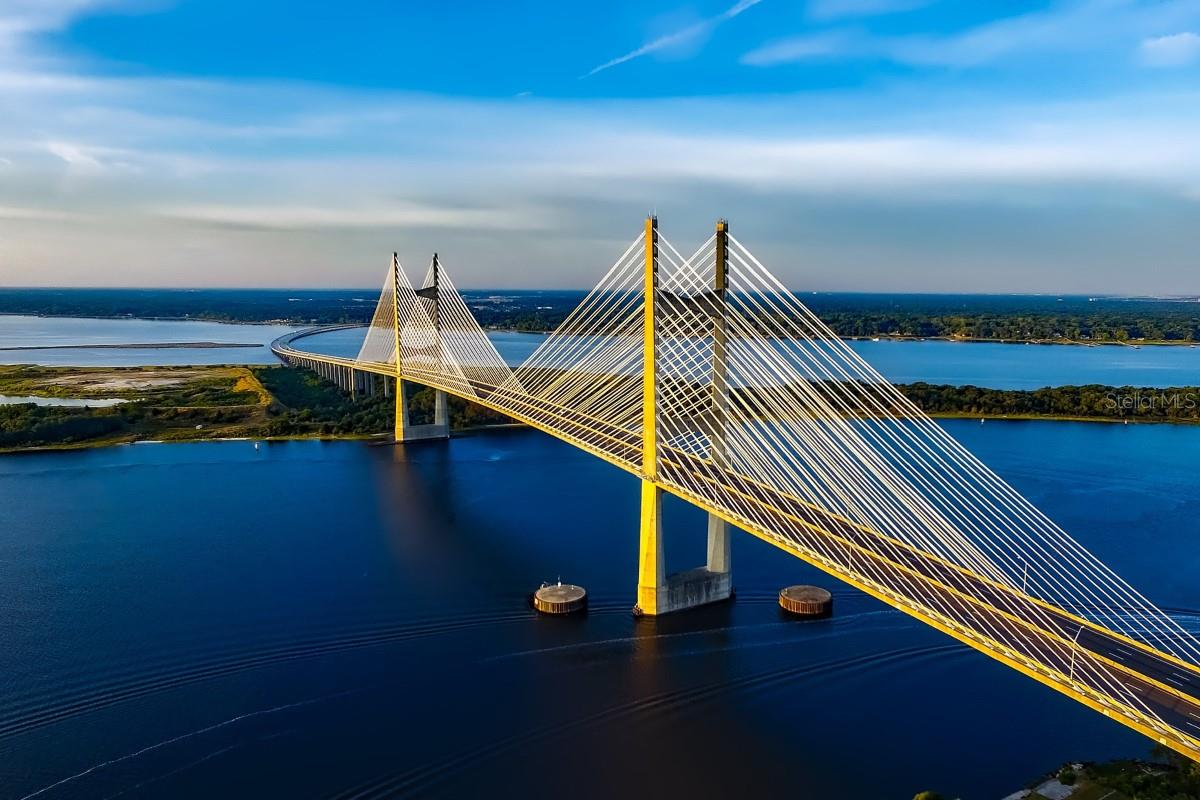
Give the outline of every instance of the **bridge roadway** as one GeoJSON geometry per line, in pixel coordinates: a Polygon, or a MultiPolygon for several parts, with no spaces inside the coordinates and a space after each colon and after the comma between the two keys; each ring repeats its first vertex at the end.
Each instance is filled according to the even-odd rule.
{"type": "MultiPolygon", "coordinates": [[[[668,491],[785,550],[1033,678],[1157,740],[1171,739],[1195,758],[1200,754],[1200,674],[1196,667],[1051,604],[846,519],[738,473],[659,442],[662,454],[655,482],[668,491]],[[1140,708],[1113,697],[1106,685],[1125,689],[1145,706],[1140,708]],[[732,511],[752,508],[753,516],[732,511]],[[1175,730],[1158,725],[1155,715],[1175,730]]],[[[641,434],[507,388],[470,380],[474,396],[465,396],[439,374],[405,370],[404,379],[438,388],[503,413],[587,450],[637,476],[643,476],[641,434]]],[[[284,361],[319,361],[395,377],[395,366],[298,351],[290,343],[315,331],[302,331],[273,342],[272,348],[284,361]]]]}

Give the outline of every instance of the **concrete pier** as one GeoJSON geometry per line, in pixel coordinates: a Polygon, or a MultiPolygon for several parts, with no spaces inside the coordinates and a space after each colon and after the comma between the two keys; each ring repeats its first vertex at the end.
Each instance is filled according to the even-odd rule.
{"type": "Polygon", "coordinates": [[[450,433],[449,426],[448,401],[445,391],[437,390],[435,396],[435,412],[433,424],[415,425],[410,424],[408,405],[409,399],[409,383],[401,379],[397,379],[396,406],[394,437],[396,443],[409,443],[418,441],[449,438],[450,433]]]}
{"type": "MultiPolygon", "coordinates": [[[[660,615],[729,599],[733,595],[729,528],[725,519],[709,514],[707,559],[705,566],[667,575],[666,571],[661,515],[662,489],[657,485],[658,453],[657,310],[659,255],[656,217],[646,220],[645,237],[643,380],[643,478],[641,484],[641,517],[639,541],[639,575],[635,615],[660,615]]],[[[722,464],[727,456],[724,429],[726,423],[727,389],[725,357],[726,337],[724,302],[727,285],[727,224],[721,219],[716,228],[716,262],[713,289],[721,310],[713,319],[711,414],[713,432],[709,432],[710,456],[714,463],[722,464]]]]}
{"type": "Polygon", "coordinates": [[[545,585],[538,589],[533,598],[534,607],[541,613],[558,615],[574,613],[586,609],[587,599],[587,592],[582,586],[560,583],[545,585]]]}
{"type": "Polygon", "coordinates": [[[793,585],[785,588],[779,592],[779,605],[785,611],[796,616],[811,618],[823,618],[832,615],[832,596],[829,591],[819,587],[807,585],[793,585]]]}
{"type": "Polygon", "coordinates": [[[731,599],[733,592],[728,526],[723,520],[709,521],[708,564],[704,566],[669,574],[665,570],[665,552],[661,519],[662,490],[647,481],[642,482],[642,522],[637,603],[633,610],[635,615],[660,615],[731,599]]]}

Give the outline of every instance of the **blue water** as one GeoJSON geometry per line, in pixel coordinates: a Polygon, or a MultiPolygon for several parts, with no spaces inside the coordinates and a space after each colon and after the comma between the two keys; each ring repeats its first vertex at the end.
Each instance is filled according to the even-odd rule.
{"type": "MultiPolygon", "coordinates": [[[[994,388],[1027,389],[1069,384],[1129,385],[1162,387],[1200,384],[1200,349],[1183,346],[1110,346],[1018,345],[994,343],[956,343],[944,341],[857,341],[849,345],[891,381],[969,384],[994,388]]],[[[275,325],[247,325],[183,321],[0,316],[0,348],[27,345],[137,343],[199,341],[260,343],[256,348],[177,349],[128,349],[0,350],[0,364],[21,363],[79,366],[125,366],[234,363],[259,364],[277,363],[266,344],[293,328],[275,325]]],[[[312,352],[343,356],[357,356],[365,331],[357,327],[304,338],[297,345],[312,352]]],[[[488,334],[502,356],[514,367],[526,359],[545,340],[545,335],[493,330],[488,334]]]]}
{"type": "Polygon", "coordinates": [[[27,347],[198,342],[257,344],[258,347],[165,349],[157,348],[86,348],[23,350],[0,350],[0,364],[32,363],[51,366],[122,366],[230,364],[269,364],[278,362],[267,346],[272,340],[296,328],[279,325],[226,324],[217,322],[128,319],[109,319],[0,315],[0,348],[27,347]]]}
{"type": "Polygon", "coordinates": [[[102,408],[118,405],[128,401],[118,398],[70,398],[27,396],[10,396],[0,394],[0,405],[15,405],[28,404],[51,407],[102,408]]]}
{"type": "MultiPolygon", "coordinates": [[[[658,621],[631,618],[636,572],[638,486],[631,476],[538,432],[516,429],[398,448],[347,442],[211,443],[142,446],[0,457],[0,797],[94,797],[317,797],[356,787],[438,796],[783,796],[858,799],[905,798],[930,787],[952,797],[997,799],[1065,760],[1146,754],[1146,740],[749,536],[734,536],[735,602],[658,621]],[[527,593],[558,576],[590,589],[592,609],[578,619],[537,618],[526,605],[527,593]],[[781,585],[815,581],[835,591],[835,618],[808,624],[781,619],[774,598],[781,585]]],[[[1179,426],[946,422],[945,426],[1129,580],[1194,626],[1200,602],[1198,428],[1179,426]]],[[[697,511],[673,502],[665,510],[671,570],[704,560],[704,521],[697,511]]]]}
{"type": "MultiPolygon", "coordinates": [[[[853,341],[847,344],[890,381],[904,383],[921,381],[937,384],[972,385],[1003,389],[1034,389],[1048,386],[1093,384],[1159,387],[1200,385],[1200,349],[1177,345],[1132,347],[1118,346],[1023,345],[995,343],[959,343],[941,340],[853,341]]],[[[364,337],[361,329],[349,329],[299,339],[297,347],[326,355],[356,356],[364,337]]],[[[513,367],[524,361],[544,339],[545,335],[497,331],[488,334],[501,356],[513,367]]]]}

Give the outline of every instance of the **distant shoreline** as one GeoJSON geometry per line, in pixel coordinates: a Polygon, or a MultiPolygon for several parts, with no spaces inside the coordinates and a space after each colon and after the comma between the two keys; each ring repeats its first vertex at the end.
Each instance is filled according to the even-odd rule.
{"type": "Polygon", "coordinates": [[[256,348],[266,346],[261,343],[230,343],[208,342],[162,342],[158,343],[132,343],[41,345],[6,346],[0,347],[0,351],[29,351],[52,350],[81,349],[213,349],[236,348],[256,348]]]}
{"type": "Polygon", "coordinates": [[[925,336],[882,334],[878,336],[841,336],[842,341],[935,341],[959,343],[986,343],[1016,345],[1064,345],[1088,347],[1121,346],[1137,349],[1143,346],[1181,346],[1196,347],[1200,343],[1186,340],[1152,340],[1142,339],[1130,341],[1103,340],[1087,341],[1064,339],[1026,339],[941,336],[925,336]]]}
{"type": "MultiPolygon", "coordinates": [[[[268,436],[175,436],[165,439],[136,439],[128,436],[23,447],[0,448],[0,455],[14,455],[24,453],[77,450],[137,444],[182,444],[208,442],[256,441],[261,443],[300,441],[360,441],[382,446],[395,445],[388,433],[352,434],[297,433],[299,434],[268,436]]],[[[1018,415],[995,416],[946,413],[929,413],[929,417],[936,419],[986,420],[996,422],[1052,422],[1121,424],[1123,420],[1091,417],[1018,415]]],[[[536,430],[524,422],[475,425],[452,429],[452,436],[485,434],[491,432],[536,430]]],[[[1195,426],[1200,423],[1194,420],[1168,419],[1135,419],[1132,424],[1195,426]]]]}
{"type": "MultiPolygon", "coordinates": [[[[1144,340],[1124,341],[1106,340],[1088,341],[1065,339],[1027,339],[937,336],[921,336],[902,334],[881,334],[877,336],[869,335],[847,335],[836,337],[842,341],[887,341],[910,342],[930,341],[960,343],[983,343],[1017,345],[1069,345],[1085,347],[1120,346],[1137,349],[1144,345],[1149,346],[1176,346],[1199,347],[1200,342],[1181,340],[1144,340]]],[[[484,332],[494,332],[545,336],[554,332],[549,330],[523,330],[500,327],[486,328],[484,332]]]]}
{"type": "MultiPolygon", "coordinates": [[[[935,341],[957,343],[983,343],[1017,345],[1068,345],[1084,347],[1118,346],[1137,349],[1143,346],[1169,346],[1200,347],[1200,341],[1176,339],[1093,340],[1030,338],[1032,339],[1008,338],[965,337],[941,335],[920,336],[912,334],[897,334],[881,333],[877,335],[842,335],[837,337],[843,341],[889,341],[906,342],[935,341]]],[[[301,329],[314,326],[311,322],[286,319],[256,320],[232,320],[202,317],[154,316],[62,314],[33,313],[0,311],[0,317],[24,317],[50,319],[138,320],[160,322],[199,322],[229,325],[277,326],[301,329]]],[[[494,332],[545,336],[554,333],[553,329],[536,330],[486,326],[484,332],[494,332]]],[[[370,326],[370,321],[331,323],[365,327],[370,326]]],[[[50,347],[8,348],[0,347],[0,351],[20,349],[53,349],[50,347]]],[[[60,345],[53,348],[100,347],[83,345],[60,345]]],[[[245,344],[217,345],[218,346],[262,346],[245,344]]],[[[142,345],[138,347],[157,347],[162,345],[142,345]]]]}
{"type": "MultiPolygon", "coordinates": [[[[0,317],[28,317],[42,319],[74,319],[130,321],[134,320],[164,322],[192,322],[231,325],[278,326],[282,327],[301,328],[311,326],[310,322],[300,322],[284,319],[258,320],[234,320],[192,316],[158,316],[124,315],[68,314],[58,314],[12,311],[0,311],[0,317]]],[[[369,321],[355,324],[369,325],[369,321]]]]}

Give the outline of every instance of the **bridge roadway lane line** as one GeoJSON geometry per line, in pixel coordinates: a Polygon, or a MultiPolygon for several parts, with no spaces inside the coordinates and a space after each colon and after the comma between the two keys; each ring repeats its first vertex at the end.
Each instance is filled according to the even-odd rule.
{"type": "MultiPolygon", "coordinates": [[[[1074,630],[1079,645],[1094,655],[1113,661],[1116,666],[1091,658],[1090,664],[1106,671],[1110,680],[1137,694],[1156,717],[1183,734],[1182,724],[1196,726],[1192,719],[1200,719],[1200,676],[1178,673],[1175,662],[1140,649],[1130,650],[1120,638],[1076,621],[1067,612],[1026,599],[1027,611],[1057,616],[1067,627],[1060,633],[1045,632],[1026,621],[1015,621],[988,603],[1010,604],[1024,596],[1002,591],[970,573],[961,572],[916,550],[898,549],[906,563],[900,565],[932,580],[947,579],[968,584],[975,601],[974,617],[953,621],[970,630],[979,614],[987,617],[994,634],[1003,631],[1005,641],[993,641],[1066,676],[1069,664],[1047,663],[1046,652],[1032,645],[1036,643],[1062,649],[1064,634],[1074,630]],[[1181,687],[1179,692],[1168,690],[1171,684],[1181,687]]],[[[632,465],[640,454],[641,435],[532,396],[497,391],[498,387],[471,380],[473,391],[485,390],[490,397],[464,397],[535,424],[549,433],[568,436],[632,465]],[[617,442],[616,449],[588,443],[586,436],[598,436],[617,442]],[[576,430],[572,433],[555,426],[565,422],[576,430]],[[529,410],[522,412],[509,404],[524,406],[529,410]]],[[[720,472],[751,492],[740,492],[769,513],[780,513],[771,505],[778,505],[797,518],[805,521],[819,532],[832,527],[876,561],[883,561],[878,553],[861,542],[882,538],[880,533],[852,525],[791,498],[726,469],[720,472]]],[[[914,598],[931,610],[936,609],[935,597],[943,607],[954,594],[929,583],[921,584],[894,567],[890,567],[901,582],[918,589],[914,598]]],[[[715,466],[675,449],[675,457],[683,456],[710,471],[715,466]]],[[[462,397],[453,387],[439,386],[432,376],[422,376],[432,385],[462,397]]],[[[704,496],[676,475],[680,489],[704,496]]],[[[726,485],[722,488],[728,494],[738,491],[726,485]]],[[[737,508],[733,502],[727,501],[727,509],[737,508]]]]}
{"type": "MultiPolygon", "coordinates": [[[[1078,634],[1077,643],[1085,649],[1127,668],[1119,671],[1145,685],[1137,690],[1142,697],[1173,697],[1172,691],[1190,709],[1200,710],[1200,675],[1184,676],[1177,672],[1173,662],[1142,650],[1131,650],[1118,639],[1074,620],[1064,612],[1052,606],[1034,603],[1021,595],[1001,590],[969,573],[952,568],[915,550],[899,549],[895,552],[908,557],[902,565],[961,591],[965,589],[982,604],[997,609],[1014,608],[1036,616],[1050,614],[1064,627],[1060,632],[1042,631],[1046,643],[1061,647],[1078,634]],[[1145,684],[1144,677],[1157,681],[1163,686],[1145,684]]],[[[598,435],[619,442],[619,451],[603,448],[615,457],[637,455],[641,441],[640,435],[573,410],[526,395],[504,392],[504,399],[530,408],[529,416],[536,418],[546,427],[555,430],[555,420],[567,422],[578,429],[573,436],[585,441],[584,435],[598,435]]],[[[826,512],[815,524],[818,528],[832,528],[867,551],[874,553],[879,533],[844,523],[826,512]]],[[[813,509],[759,484],[751,483],[745,487],[761,493],[760,503],[783,506],[802,519],[816,516],[813,509]]],[[[496,388],[479,382],[472,388],[488,390],[498,411],[508,408],[508,404],[496,400],[496,388]]],[[[671,451],[677,456],[690,459],[699,467],[710,470],[715,466],[676,449],[671,451]]],[[[728,470],[722,470],[726,477],[747,485],[747,479],[728,470]]],[[[1041,660],[1036,650],[1028,655],[1035,660],[1041,660]]]]}
{"type": "MultiPolygon", "coordinates": [[[[1003,647],[1025,654],[1029,659],[1049,667],[1065,677],[1070,674],[1069,645],[1060,634],[1045,631],[1027,622],[1015,621],[982,598],[975,598],[971,614],[955,621],[967,628],[978,628],[977,618],[985,617],[992,632],[987,635],[1003,647]],[[1048,659],[1046,650],[1035,645],[1047,645],[1060,660],[1048,659]],[[1003,634],[1003,641],[994,638],[1003,634]]],[[[945,616],[947,606],[954,608],[965,601],[945,589],[913,578],[878,554],[873,548],[862,544],[868,533],[835,519],[812,522],[817,516],[811,508],[774,493],[779,509],[772,508],[762,488],[754,485],[764,495],[755,502],[766,514],[784,518],[789,514],[807,522],[819,531],[826,528],[841,529],[837,534],[854,543],[864,555],[874,558],[880,567],[892,573],[900,585],[906,585],[917,601],[945,616]]],[[[1104,671],[1109,680],[1132,691],[1159,717],[1179,731],[1193,713],[1200,719],[1200,700],[1168,691],[1152,682],[1175,669],[1173,662],[1142,653],[1136,667],[1147,671],[1143,675],[1129,669],[1116,668],[1102,660],[1090,659],[1088,663],[1104,671]]],[[[1119,641],[1060,614],[1061,621],[1067,623],[1066,633],[1073,636],[1080,631],[1079,644],[1095,655],[1111,659],[1118,647],[1129,650],[1119,641]]],[[[664,479],[676,481],[681,488],[703,497],[702,493],[690,488],[678,473],[688,471],[681,467],[669,467],[661,473],[664,479]]],[[[725,502],[728,508],[736,508],[738,490],[726,485],[717,489],[729,495],[725,502]]],[[[976,588],[983,594],[998,599],[998,592],[983,582],[977,582],[976,588]]],[[[944,573],[946,566],[936,561],[924,559],[931,568],[931,579],[936,579],[939,569],[944,573]]],[[[1026,600],[1027,610],[1047,614],[1047,607],[1026,600]]],[[[855,548],[843,546],[845,563],[855,548]]],[[[920,566],[915,558],[900,567],[920,566]]],[[[794,529],[794,523],[784,521],[783,530],[794,529]]],[[[1019,600],[1022,595],[1010,594],[1007,601],[1019,600]]],[[[745,479],[727,471],[722,471],[744,483],[745,479]]],[[[813,552],[822,553],[821,547],[810,547],[813,552]]],[[[1090,681],[1076,680],[1079,684],[1090,685],[1090,681]]],[[[714,469],[706,461],[705,468],[714,469]]]]}
{"type": "MultiPolygon", "coordinates": [[[[1023,604],[1031,604],[1055,616],[1056,621],[1067,625],[1067,638],[1073,638],[1080,629],[1088,634],[1087,640],[1092,641],[1098,635],[1113,643],[1105,647],[1106,652],[1111,650],[1113,660],[1118,663],[1144,663],[1146,655],[1167,665],[1161,679],[1165,689],[1178,692],[1182,689],[1192,689],[1190,697],[1200,697],[1200,673],[1195,665],[1185,665],[1169,654],[1161,653],[1143,643],[1131,649],[1126,637],[1084,620],[1066,610],[1045,601],[1040,601],[1012,588],[981,576],[968,569],[927,553],[868,527],[852,522],[824,509],[786,494],[733,471],[721,470],[726,479],[735,479],[749,487],[745,493],[762,492],[759,502],[771,502],[767,494],[775,498],[774,505],[784,504],[815,512],[830,521],[820,523],[822,528],[838,527],[845,531],[844,535],[854,536],[861,532],[909,555],[916,555],[918,560],[905,562],[907,566],[931,564],[939,571],[929,574],[946,584],[964,576],[969,579],[975,594],[985,593],[989,603],[1000,605],[1015,598],[1023,604]],[[1179,672],[1181,665],[1187,672],[1179,672]]],[[[689,462],[696,474],[721,469],[714,464],[673,448],[669,448],[681,459],[689,462]]]]}
{"type": "MultiPolygon", "coordinates": [[[[1003,610],[1007,607],[1037,616],[1054,615],[1058,624],[1066,624],[1065,633],[1070,636],[1079,635],[1078,644],[1095,654],[1108,658],[1131,651],[1114,638],[1100,635],[1099,631],[1076,622],[1062,613],[1055,614],[1055,608],[1033,603],[1022,595],[1003,591],[967,573],[955,570],[914,550],[899,550],[907,559],[903,565],[917,572],[950,585],[959,590],[969,589],[980,607],[987,606],[1003,610]]],[[[1200,711],[1200,703],[1195,700],[1200,681],[1168,681],[1168,676],[1177,675],[1172,662],[1157,658],[1143,650],[1135,657],[1126,656],[1126,664],[1141,671],[1138,675],[1131,668],[1128,675],[1140,687],[1136,690],[1142,698],[1158,698],[1158,705],[1175,705],[1172,693],[1145,681],[1145,677],[1181,686],[1183,691],[1193,689],[1190,694],[1179,698],[1189,707],[1200,711]],[[1171,702],[1164,703],[1162,698],[1170,698],[1171,702]]],[[[505,398],[529,406],[540,406],[538,416],[551,428],[555,419],[564,420],[588,432],[598,432],[593,425],[599,421],[586,415],[526,396],[511,394],[505,398]]],[[[878,534],[845,523],[826,514],[823,519],[817,520],[817,527],[833,528],[868,552],[877,552],[870,545],[879,546],[877,541],[863,541],[879,538],[878,534]]],[[[755,485],[749,487],[762,493],[761,502],[770,500],[768,493],[799,517],[816,517],[811,507],[801,505],[766,487],[755,485]]],[[[609,424],[607,432],[599,431],[600,435],[620,441],[627,453],[634,450],[640,443],[640,436],[609,424]]],[[[1061,649],[1071,646],[1062,632],[1040,631],[1041,641],[1061,649]]],[[[708,470],[714,466],[674,449],[676,456],[690,458],[708,470]]],[[[1027,654],[1033,660],[1044,661],[1044,654],[1031,649],[1027,654]]],[[[728,471],[723,471],[727,478],[737,478],[743,485],[747,479],[728,471]]],[[[1026,650],[1018,645],[1023,636],[1017,636],[1012,649],[1026,650]]],[[[1125,685],[1125,681],[1117,676],[1114,681],[1125,685]]],[[[507,406],[491,398],[499,408],[507,406]]],[[[1011,629],[1012,621],[1006,620],[1005,627],[1011,629]]],[[[1111,665],[1103,666],[1111,672],[1111,665]]],[[[1058,664],[1068,669],[1070,665],[1058,664]]]]}

